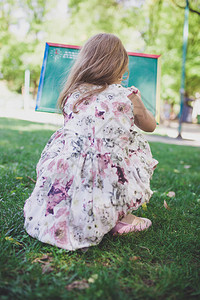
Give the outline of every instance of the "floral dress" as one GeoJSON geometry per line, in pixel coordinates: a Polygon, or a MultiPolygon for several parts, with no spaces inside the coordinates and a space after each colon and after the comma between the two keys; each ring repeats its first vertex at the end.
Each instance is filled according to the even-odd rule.
{"type": "Polygon", "coordinates": [[[78,106],[79,113],[72,113],[73,105],[80,93],[74,92],[67,100],[64,107],[64,126],[54,133],[43,150],[41,157],[37,165],[37,181],[31,196],[27,199],[24,207],[25,223],[25,228],[29,235],[45,243],[69,250],[74,250],[99,244],[106,233],[110,231],[122,217],[136,209],[149,200],[152,194],[150,187],[150,179],[158,162],[152,157],[149,145],[141,133],[137,132],[134,122],[134,106],[128,97],[132,92],[131,88],[125,88],[118,84],[113,84],[108,86],[106,90],[86,100],[78,106]]]}

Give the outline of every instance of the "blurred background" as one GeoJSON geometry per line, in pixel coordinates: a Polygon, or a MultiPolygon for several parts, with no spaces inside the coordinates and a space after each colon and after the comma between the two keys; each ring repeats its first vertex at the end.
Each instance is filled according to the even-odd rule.
{"type": "MultiPolygon", "coordinates": [[[[24,111],[34,111],[45,46],[46,42],[81,45],[92,35],[101,32],[113,33],[119,36],[128,51],[161,55],[161,124],[172,128],[177,121],[180,108],[180,95],[182,64],[183,32],[185,8],[186,4],[185,0],[77,0],[0,0],[0,116],[13,115],[24,111]],[[30,90],[25,92],[25,75],[29,77],[30,72],[30,90]]],[[[189,124],[200,124],[200,20],[200,0],[189,0],[189,29],[185,70],[185,83],[184,102],[182,114],[182,121],[189,124]]]]}

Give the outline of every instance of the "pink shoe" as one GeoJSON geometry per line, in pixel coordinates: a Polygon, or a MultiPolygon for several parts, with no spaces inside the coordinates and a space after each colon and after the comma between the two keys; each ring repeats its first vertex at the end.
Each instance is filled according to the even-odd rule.
{"type": "Polygon", "coordinates": [[[152,223],[149,219],[145,218],[138,218],[144,222],[139,222],[135,225],[130,224],[119,221],[116,225],[110,232],[110,233],[114,235],[119,234],[127,233],[131,232],[142,231],[148,229],[152,224],[152,223]]]}

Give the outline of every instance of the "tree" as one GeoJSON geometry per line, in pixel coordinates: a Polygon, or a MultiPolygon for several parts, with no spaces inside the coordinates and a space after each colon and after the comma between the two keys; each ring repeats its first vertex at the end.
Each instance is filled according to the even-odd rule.
{"type": "MultiPolygon", "coordinates": [[[[192,13],[196,13],[194,14],[200,15],[199,4],[200,6],[200,1],[196,0],[190,0],[189,3],[189,11],[192,13]]],[[[175,5],[182,9],[185,9],[186,5],[186,4],[185,0],[180,1],[172,0],[175,5]]]]}
{"type": "MultiPolygon", "coordinates": [[[[173,103],[178,103],[180,100],[179,89],[180,91],[182,53],[184,10],[178,6],[184,7],[185,0],[164,1],[162,0],[148,0],[141,2],[140,7],[137,0],[132,2],[132,5],[127,6],[127,1],[121,1],[109,0],[105,2],[98,0],[89,1],[85,0],[70,0],[69,4],[71,16],[71,25],[79,35],[79,40],[84,40],[93,34],[100,31],[111,32],[117,34],[122,40],[128,50],[148,53],[153,54],[161,54],[162,67],[161,98],[168,100],[173,103]]],[[[186,89],[190,96],[194,96],[195,92],[199,90],[200,68],[198,51],[198,47],[200,39],[199,26],[200,19],[198,13],[193,11],[198,11],[199,1],[194,0],[190,2],[189,35],[186,68],[186,89]]]]}
{"type": "Polygon", "coordinates": [[[46,8],[47,0],[37,0],[33,1],[29,0],[21,0],[12,1],[14,0],[4,1],[1,2],[1,13],[0,24],[2,28],[0,39],[2,60],[1,61],[1,72],[3,75],[3,79],[7,80],[10,89],[20,92],[24,82],[24,71],[29,68],[31,72],[31,85],[35,92],[35,94],[39,82],[40,68],[42,57],[43,56],[40,43],[40,37],[43,32],[43,25],[47,12],[48,12],[46,8]],[[18,26],[20,31],[20,24],[27,26],[27,31],[22,38],[17,36],[17,32],[12,33],[12,28],[18,26]]]}
{"type": "MultiPolygon", "coordinates": [[[[144,14],[148,22],[148,29],[143,31],[143,37],[145,41],[145,52],[162,54],[162,69],[161,92],[161,98],[168,100],[173,103],[178,103],[180,99],[181,69],[182,63],[183,28],[184,20],[184,10],[182,9],[171,1],[153,0],[149,0],[145,2],[144,10],[144,14]]],[[[194,13],[190,13],[189,18],[189,34],[187,54],[186,65],[186,91],[190,96],[194,96],[195,92],[199,91],[200,69],[200,60],[198,52],[198,47],[200,39],[199,27],[200,23],[200,18],[198,14],[194,13]]]]}
{"type": "MultiPolygon", "coordinates": [[[[0,3],[1,7],[0,22],[1,29],[0,36],[1,71],[12,89],[20,91],[23,84],[24,77],[23,73],[27,67],[31,72],[31,85],[34,89],[36,94],[38,84],[41,65],[46,41],[70,44],[82,45],[90,36],[99,32],[110,32],[119,36],[128,51],[148,53],[151,54],[161,54],[162,68],[161,95],[162,99],[166,99],[178,103],[180,100],[179,94],[181,74],[182,47],[185,0],[143,0],[139,1],[135,0],[109,0],[105,1],[99,0],[69,0],[68,5],[68,11],[66,6],[64,11],[58,9],[59,1],[47,0],[2,0],[0,3]],[[11,29],[13,25],[22,22],[27,25],[27,31],[22,39],[13,34],[11,29]],[[21,10],[21,18],[17,17],[14,12],[18,10],[21,10]]],[[[189,29],[189,34],[186,67],[186,90],[190,96],[194,96],[195,92],[199,91],[200,71],[199,43],[200,39],[200,17],[199,12],[200,0],[190,0],[189,29]]]]}

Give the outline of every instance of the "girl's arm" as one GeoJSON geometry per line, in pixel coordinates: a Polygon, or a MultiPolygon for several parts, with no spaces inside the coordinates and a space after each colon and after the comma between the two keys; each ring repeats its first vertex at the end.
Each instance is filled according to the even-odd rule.
{"type": "Polygon", "coordinates": [[[142,130],[148,132],[152,132],[155,130],[156,126],[156,121],[154,117],[151,112],[147,110],[142,101],[140,91],[135,88],[136,92],[128,96],[128,98],[132,101],[134,109],[134,115],[135,125],[141,129],[142,130]]]}

